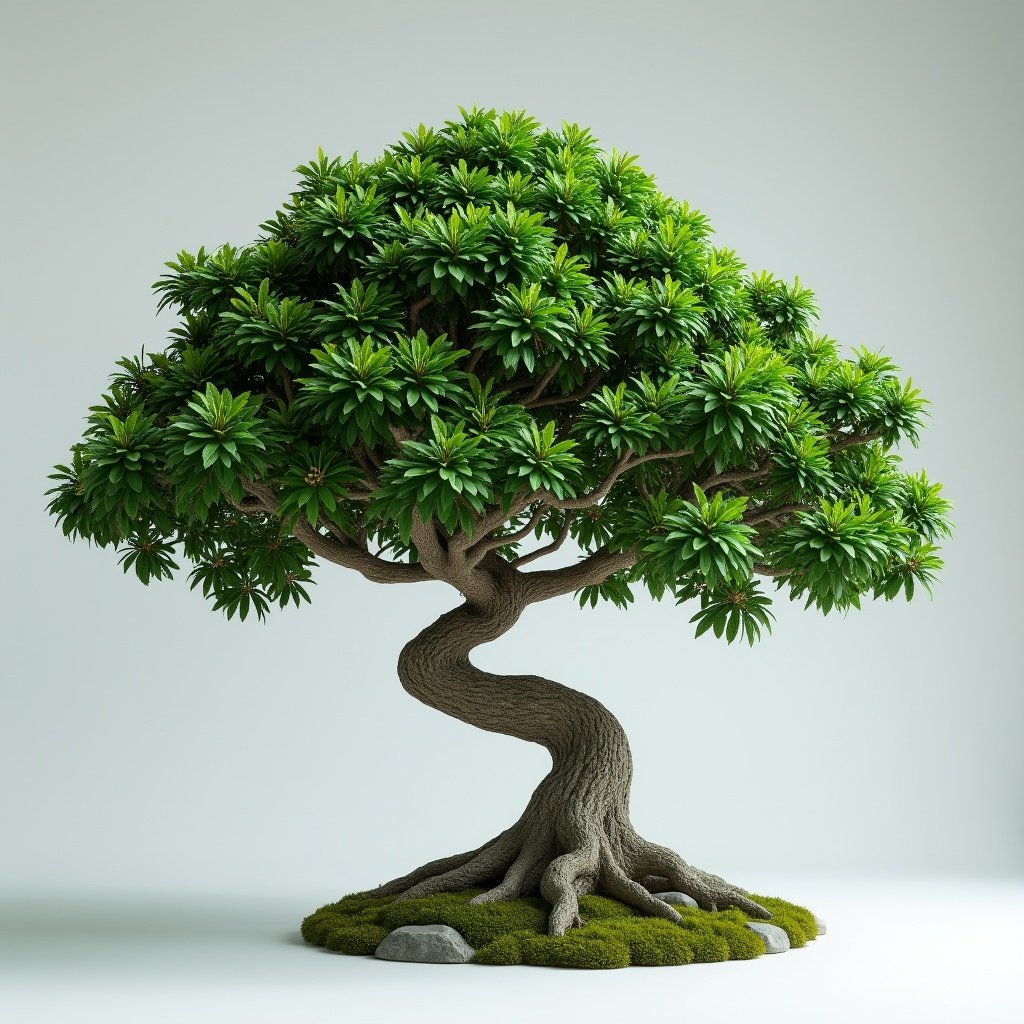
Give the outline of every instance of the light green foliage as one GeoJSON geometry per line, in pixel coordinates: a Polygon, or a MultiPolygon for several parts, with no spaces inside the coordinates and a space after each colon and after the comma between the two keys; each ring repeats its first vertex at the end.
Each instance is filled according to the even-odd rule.
{"type": "Polygon", "coordinates": [[[470,529],[472,512],[481,513],[493,494],[491,471],[496,459],[487,452],[478,452],[484,441],[483,435],[470,436],[464,432],[462,420],[448,428],[438,416],[431,417],[431,437],[429,441],[407,441],[403,447],[404,456],[391,459],[381,475],[381,486],[375,496],[371,512],[377,508],[397,522],[403,542],[408,545],[415,511],[427,522],[434,516],[452,534],[457,528],[470,529]]]}
{"type": "Polygon", "coordinates": [[[555,441],[556,423],[550,420],[541,431],[533,421],[516,436],[509,438],[508,449],[511,454],[510,470],[517,478],[524,479],[533,491],[546,490],[560,499],[573,492],[573,485],[578,479],[581,460],[571,453],[579,444],[573,440],[555,441]]]}
{"type": "Polygon", "coordinates": [[[676,578],[698,574],[709,588],[733,582],[741,582],[750,576],[752,559],[761,552],[753,545],[754,528],[741,522],[747,499],[743,497],[725,498],[720,491],[709,500],[701,489],[694,484],[695,503],[685,502],[664,517],[665,532],[660,533],[644,549],[652,560],[662,563],[664,576],[676,578]]]}
{"type": "Polygon", "coordinates": [[[401,299],[389,288],[372,281],[364,287],[362,280],[356,276],[347,289],[342,283],[336,284],[337,300],[323,299],[322,304],[328,311],[317,317],[318,332],[325,342],[359,341],[368,338],[385,343],[392,333],[399,331],[403,328],[402,306],[401,299]]]}
{"type": "Polygon", "coordinates": [[[177,490],[177,510],[192,508],[204,513],[226,496],[239,501],[244,495],[240,476],[261,477],[268,467],[265,454],[273,432],[267,421],[258,416],[261,399],[251,397],[248,391],[233,397],[227,388],[220,390],[211,382],[203,394],[195,393],[195,400],[187,403],[187,411],[170,419],[167,429],[171,436],[165,461],[167,473],[177,490]]]}
{"type": "MultiPolygon", "coordinates": [[[[617,900],[595,895],[581,896],[579,903],[584,926],[555,939],[546,934],[548,907],[538,896],[473,906],[469,901],[481,890],[474,889],[402,901],[353,895],[319,909],[304,920],[300,929],[305,941],[344,953],[371,954],[387,932],[405,925],[442,924],[458,930],[477,951],[473,961],[478,964],[505,965],[519,964],[590,969],[605,969],[629,966],[662,966],[754,958],[766,952],[762,939],[746,927],[747,916],[735,909],[713,912],[680,907],[680,923],[646,916],[617,900]]],[[[810,911],[778,898],[755,896],[751,897],[772,911],[772,922],[787,931],[792,947],[803,946],[818,934],[810,911]]]]}
{"type": "Polygon", "coordinates": [[[935,545],[949,532],[948,503],[924,473],[905,473],[894,446],[917,442],[927,403],[886,355],[861,346],[847,353],[817,329],[818,306],[806,285],[748,269],[734,250],[715,245],[706,215],[662,193],[632,155],[601,148],[588,129],[569,122],[548,130],[526,113],[471,108],[436,129],[419,125],[373,160],[318,155],[298,168],[293,192],[250,244],[179,252],[154,286],[160,307],[178,313],[165,351],[121,358],[67,463],[54,468],[49,509],[67,536],[114,548],[122,565],[145,583],[174,575],[182,556],[192,562],[191,583],[231,616],[306,601],[313,559],[289,532],[304,525],[373,552],[415,561],[414,512],[436,524],[443,540],[475,540],[480,519],[506,513],[506,522],[488,526],[496,540],[519,534],[494,552],[509,561],[565,534],[584,551],[630,549],[638,561],[579,592],[582,605],[606,600],[627,608],[638,584],[655,597],[697,602],[696,632],[752,642],[771,626],[770,597],[756,582],[759,576],[823,611],[856,608],[864,596],[892,599],[930,588],[942,563],[935,545]],[[274,508],[253,508],[254,486],[274,508]]]}

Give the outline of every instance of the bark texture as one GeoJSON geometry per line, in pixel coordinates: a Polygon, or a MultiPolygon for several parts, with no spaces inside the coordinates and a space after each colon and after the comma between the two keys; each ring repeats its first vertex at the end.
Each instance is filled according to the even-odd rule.
{"type": "Polygon", "coordinates": [[[469,601],[444,615],[407,644],[400,656],[398,670],[403,687],[421,702],[473,726],[543,745],[551,755],[553,767],[534,792],[523,815],[509,828],[476,849],[434,861],[368,892],[405,899],[471,887],[491,886],[473,901],[480,904],[538,892],[550,903],[549,934],[558,935],[580,924],[578,897],[596,891],[660,917],[679,921],[678,911],[650,894],[668,888],[688,893],[706,910],[736,906],[753,915],[768,918],[770,913],[724,879],[688,865],[677,853],[639,837],[627,815],[633,767],[628,742],[619,722],[594,698],[537,675],[496,675],[475,667],[468,658],[473,649],[504,634],[514,625],[532,598],[530,577],[511,571],[495,576],[486,601],[469,601]]]}

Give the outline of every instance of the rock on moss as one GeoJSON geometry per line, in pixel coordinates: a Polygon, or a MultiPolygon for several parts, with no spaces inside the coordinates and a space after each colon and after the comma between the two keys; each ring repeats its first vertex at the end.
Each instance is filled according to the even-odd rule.
{"type": "Polygon", "coordinates": [[[788,951],[790,947],[789,936],[783,928],[761,921],[749,921],[746,927],[759,936],[764,942],[768,954],[788,951]]]}
{"type": "Polygon", "coordinates": [[[778,898],[751,894],[750,898],[759,903],[771,912],[772,916],[770,923],[782,928],[787,934],[791,948],[801,948],[816,937],[818,932],[814,916],[809,910],[778,898]]]}
{"type": "Polygon", "coordinates": [[[697,901],[685,893],[674,891],[666,891],[652,894],[658,899],[671,905],[682,906],[686,906],[692,908],[698,908],[697,901]]]}
{"type": "Polygon", "coordinates": [[[446,925],[412,925],[400,927],[387,934],[376,949],[376,957],[387,960],[438,964],[467,963],[474,958],[475,951],[456,930],[446,925]]]}

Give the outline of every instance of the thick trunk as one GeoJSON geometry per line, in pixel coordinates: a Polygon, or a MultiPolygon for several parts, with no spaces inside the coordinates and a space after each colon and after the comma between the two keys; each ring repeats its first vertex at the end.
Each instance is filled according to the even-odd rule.
{"type": "Polygon", "coordinates": [[[490,902],[538,891],[552,904],[548,932],[556,936],[579,924],[578,896],[598,890],[657,916],[678,920],[676,910],[651,895],[650,887],[667,886],[689,894],[705,907],[736,905],[760,916],[769,915],[739,889],[710,874],[688,866],[675,852],[645,841],[632,829],[627,812],[633,765],[627,739],[618,721],[597,700],[550,680],[531,675],[495,675],[473,666],[468,657],[473,649],[504,634],[516,623],[527,603],[518,575],[507,575],[484,607],[467,603],[447,613],[409,642],[400,655],[398,670],[404,688],[423,703],[471,725],[543,745],[551,755],[553,767],[534,792],[521,818],[510,828],[476,850],[435,861],[373,890],[373,894],[410,898],[478,886],[492,886],[473,902],[490,902]]]}

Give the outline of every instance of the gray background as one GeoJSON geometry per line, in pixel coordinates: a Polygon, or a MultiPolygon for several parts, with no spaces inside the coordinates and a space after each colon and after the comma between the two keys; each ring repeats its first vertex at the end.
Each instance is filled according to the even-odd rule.
{"type": "Polygon", "coordinates": [[[510,4],[154,4],[10,4],[4,17],[3,244],[4,447],[0,881],[56,893],[68,889],[301,891],[314,903],[399,873],[422,860],[474,845],[512,822],[547,767],[544,751],[450,721],[405,696],[393,670],[402,643],[457,599],[443,584],[382,588],[331,565],[319,574],[314,606],[239,626],[214,615],[183,579],[144,589],[106,553],[67,543],[43,512],[46,472],[64,457],[119,355],[162,347],[171,318],[157,317],[149,287],[178,249],[248,242],[293,186],[292,168],[316,152],[373,156],[405,129],[455,116],[457,103],[527,108],[547,124],[577,119],[607,144],[637,153],[665,190],[698,206],[753,268],[800,276],[819,296],[823,328],[846,343],[886,348],[933,401],[934,423],[907,468],[926,466],[956,504],[957,533],[934,601],[871,605],[843,620],[780,602],[775,634],[752,651],[692,637],[688,610],[639,598],[632,611],[580,611],[569,597],[530,609],[515,632],[478,654],[484,667],[539,672],[588,690],[621,716],[637,760],[633,820],[644,834],[756,890],[764,872],[1016,873],[1024,862],[1019,631],[1021,164],[1019,5],[538,3],[510,4]]]}

